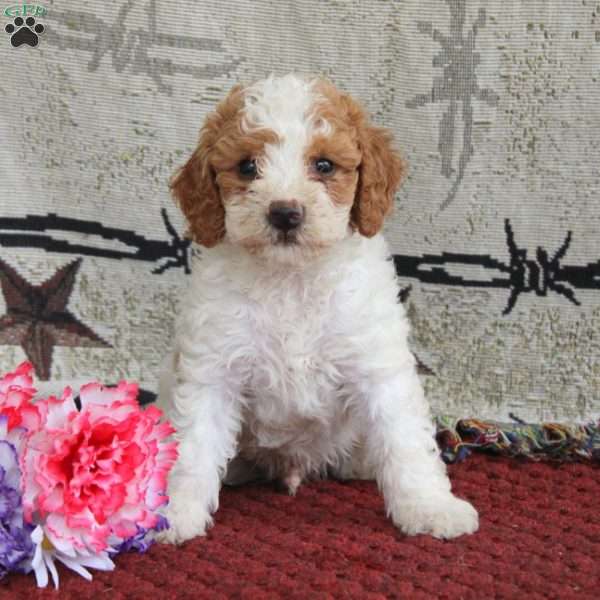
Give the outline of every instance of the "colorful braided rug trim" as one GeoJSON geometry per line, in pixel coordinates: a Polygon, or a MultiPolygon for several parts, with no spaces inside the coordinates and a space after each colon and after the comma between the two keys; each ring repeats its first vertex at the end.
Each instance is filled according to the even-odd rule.
{"type": "Polygon", "coordinates": [[[442,456],[447,463],[461,462],[474,450],[483,451],[495,454],[514,457],[525,457],[537,460],[555,460],[564,461],[583,460],[600,461],[600,421],[582,425],[550,423],[528,424],[511,414],[512,423],[504,423],[474,419],[459,419],[449,416],[436,416],[437,440],[442,452],[442,456]]]}

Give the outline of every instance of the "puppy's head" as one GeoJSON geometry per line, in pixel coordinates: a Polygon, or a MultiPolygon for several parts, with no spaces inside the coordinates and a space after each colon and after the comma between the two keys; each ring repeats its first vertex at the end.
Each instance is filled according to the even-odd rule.
{"type": "Polygon", "coordinates": [[[207,118],[201,131],[199,143],[193,155],[174,177],[171,184],[174,195],[188,220],[190,233],[194,240],[210,248],[225,238],[255,254],[276,260],[291,261],[316,254],[348,236],[354,229],[369,237],[378,232],[393,204],[394,195],[404,172],[404,163],[392,148],[390,135],[386,130],[371,126],[362,108],[352,99],[323,79],[305,79],[292,75],[279,78],[271,77],[248,87],[236,86],[207,118]]]}

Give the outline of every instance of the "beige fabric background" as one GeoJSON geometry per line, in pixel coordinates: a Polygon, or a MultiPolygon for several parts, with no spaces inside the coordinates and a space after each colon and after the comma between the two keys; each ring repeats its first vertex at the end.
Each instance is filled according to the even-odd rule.
{"type": "MultiPolygon", "coordinates": [[[[0,118],[0,218],[55,214],[132,230],[146,238],[169,240],[159,210],[164,207],[179,231],[183,224],[167,193],[167,178],[193,148],[201,119],[234,83],[290,71],[325,74],[363,101],[378,123],[391,127],[412,168],[385,231],[395,253],[408,257],[441,256],[445,252],[476,256],[511,265],[504,220],[509,219],[516,245],[527,252],[526,279],[536,265],[538,246],[552,258],[572,231],[559,264],[585,268],[585,287],[563,282],[580,305],[555,289],[521,291],[512,310],[504,316],[511,292],[507,286],[478,287],[429,283],[402,276],[402,285],[413,285],[405,302],[414,325],[414,347],[421,361],[434,373],[423,377],[434,409],[455,415],[505,418],[511,410],[524,419],[580,420],[600,416],[600,172],[598,154],[600,135],[600,3],[553,0],[459,0],[183,1],[123,0],[99,2],[79,1],[45,2],[49,14],[38,20],[46,26],[38,47],[11,47],[7,33],[1,41],[0,118]]],[[[151,262],[84,256],[67,307],[111,347],[55,346],[50,372],[54,383],[96,377],[108,382],[127,376],[153,390],[161,357],[166,351],[178,298],[186,277],[182,268],[171,268],[157,275],[151,262]]],[[[0,258],[32,284],[39,284],[78,255],[3,245],[0,226],[0,258]]],[[[445,274],[471,281],[507,280],[509,274],[463,261],[444,264],[445,274]]],[[[0,348],[0,369],[7,369],[25,357],[22,347],[5,337],[0,348]]],[[[114,249],[120,242],[55,230],[54,238],[114,249]]],[[[8,308],[0,297],[0,317],[8,308]]],[[[435,267],[423,263],[420,274],[435,267]]]]}

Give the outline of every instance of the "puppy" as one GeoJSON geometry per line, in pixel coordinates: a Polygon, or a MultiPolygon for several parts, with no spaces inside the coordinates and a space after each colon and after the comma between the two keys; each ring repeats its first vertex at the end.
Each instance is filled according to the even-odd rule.
{"type": "Polygon", "coordinates": [[[425,533],[444,539],[476,531],[479,519],[472,505],[454,496],[434,439],[434,427],[407,341],[409,328],[404,309],[397,299],[399,289],[389,250],[380,231],[406,167],[391,146],[390,133],[370,124],[361,106],[326,80],[289,76],[268,78],[247,87],[236,86],[205,121],[196,151],[172,180],[172,191],[189,224],[189,233],[204,249],[193,273],[176,327],[175,347],[160,383],[159,402],[177,430],[180,456],[169,478],[168,529],[161,540],[176,543],[204,534],[218,506],[220,487],[228,469],[250,476],[258,469],[283,482],[293,494],[304,479],[331,473],[340,477],[375,477],[392,520],[406,535],[425,533]]]}

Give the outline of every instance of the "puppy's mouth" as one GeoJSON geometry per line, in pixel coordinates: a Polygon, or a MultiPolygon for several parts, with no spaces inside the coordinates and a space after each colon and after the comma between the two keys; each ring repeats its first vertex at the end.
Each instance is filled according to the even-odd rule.
{"type": "Polygon", "coordinates": [[[297,231],[280,232],[281,231],[277,233],[275,240],[275,245],[290,246],[299,244],[298,233],[297,231]]]}

